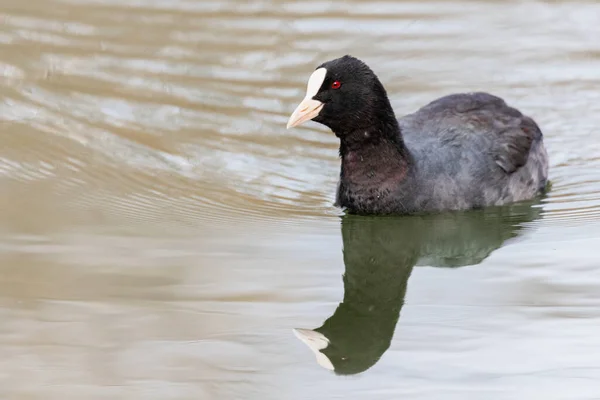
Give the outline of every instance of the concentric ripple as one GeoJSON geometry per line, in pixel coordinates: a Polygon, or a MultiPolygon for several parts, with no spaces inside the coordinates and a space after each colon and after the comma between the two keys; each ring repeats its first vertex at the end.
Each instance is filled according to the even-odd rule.
{"type": "Polygon", "coordinates": [[[598,395],[598,267],[596,251],[600,230],[600,8],[598,1],[451,1],[195,0],[1,0],[0,13],[0,398],[268,399],[347,398],[373,399],[506,398],[584,399],[598,395]],[[379,74],[399,115],[410,112],[445,93],[481,90],[492,92],[536,119],[543,130],[551,164],[552,190],[540,205],[540,218],[522,223],[525,240],[506,241],[512,246],[483,248],[469,236],[462,243],[459,229],[481,229],[493,239],[513,238],[511,227],[526,219],[490,219],[487,225],[453,216],[427,230],[420,224],[429,252],[412,274],[402,315],[391,346],[369,379],[339,380],[313,370],[290,334],[292,327],[321,323],[343,298],[344,270],[339,210],[332,205],[339,168],[337,139],[323,127],[313,124],[286,131],[287,118],[302,97],[309,74],[320,62],[349,53],[362,58],[379,74]],[[428,269],[432,261],[467,260],[484,258],[485,268],[428,269]],[[461,251],[447,244],[447,237],[457,238],[461,251]],[[571,388],[560,398],[562,385],[571,388]]]}

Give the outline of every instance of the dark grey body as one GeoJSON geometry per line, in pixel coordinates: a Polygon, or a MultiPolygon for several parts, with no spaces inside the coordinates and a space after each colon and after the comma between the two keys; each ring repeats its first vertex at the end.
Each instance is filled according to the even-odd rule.
{"type": "Polygon", "coordinates": [[[541,131],[534,121],[508,105],[501,99],[486,93],[472,93],[445,96],[398,120],[405,153],[395,153],[388,144],[377,143],[354,150],[342,157],[342,168],[337,195],[337,204],[351,212],[373,214],[428,212],[448,210],[461,210],[502,205],[534,198],[544,191],[547,182],[548,160],[541,131]],[[378,162],[369,164],[374,158],[378,162]]]}

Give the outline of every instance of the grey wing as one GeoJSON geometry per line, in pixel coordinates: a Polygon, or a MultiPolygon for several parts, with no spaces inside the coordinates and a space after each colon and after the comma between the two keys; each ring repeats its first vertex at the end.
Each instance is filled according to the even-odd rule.
{"type": "Polygon", "coordinates": [[[498,166],[508,174],[512,174],[526,164],[533,142],[542,139],[542,132],[534,121],[517,110],[507,105],[501,98],[482,92],[455,94],[440,98],[419,109],[416,113],[408,115],[400,120],[400,125],[413,136],[412,142],[434,140],[443,146],[469,148],[485,152],[491,157],[498,166]]]}

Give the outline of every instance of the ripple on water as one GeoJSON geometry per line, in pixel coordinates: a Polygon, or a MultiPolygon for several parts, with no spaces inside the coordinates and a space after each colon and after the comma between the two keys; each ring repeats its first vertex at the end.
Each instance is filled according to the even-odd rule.
{"type": "Polygon", "coordinates": [[[578,2],[502,1],[346,1],[343,7],[331,1],[130,0],[3,0],[0,31],[0,210],[1,318],[0,397],[41,395],[43,399],[124,397],[139,398],[324,398],[333,392],[353,398],[461,398],[479,392],[493,398],[556,398],[567,390],[569,398],[597,395],[597,374],[594,364],[598,307],[595,254],[600,214],[600,56],[600,3],[591,0],[578,2]],[[420,228],[426,253],[410,276],[405,304],[388,353],[361,379],[336,379],[310,367],[310,354],[292,344],[291,327],[323,321],[345,296],[344,285],[352,276],[359,287],[378,274],[347,274],[338,211],[332,205],[339,168],[336,137],[314,123],[286,131],[286,119],[302,97],[308,75],[318,63],[346,53],[360,56],[376,69],[399,113],[407,113],[445,93],[483,89],[498,94],[536,119],[544,131],[551,162],[552,190],[539,206],[541,219],[506,218],[472,219],[479,231],[455,214],[433,218],[430,226],[407,219],[387,220],[399,230],[374,242],[372,233],[357,219],[365,251],[390,258],[390,272],[420,228]],[[484,257],[485,266],[453,269],[428,268],[436,262],[464,263],[484,257]],[[483,236],[505,240],[501,232],[510,233],[506,248],[480,248],[483,236]],[[517,224],[533,234],[513,236],[517,224]]]}
{"type": "Polygon", "coordinates": [[[332,203],[337,172],[336,139],[323,128],[313,126],[290,131],[283,130],[287,116],[302,93],[307,73],[333,51],[359,50],[382,76],[398,109],[407,113],[442,93],[464,89],[464,85],[448,78],[475,61],[482,70],[474,73],[470,85],[485,85],[501,93],[507,87],[519,97],[520,108],[531,109],[544,128],[552,159],[562,160],[553,165],[553,191],[544,203],[548,223],[581,223],[598,219],[596,160],[590,160],[594,148],[574,149],[575,138],[584,140],[583,126],[568,125],[571,135],[565,142],[566,124],[557,121],[574,120],[583,104],[598,104],[597,86],[580,86],[579,104],[567,101],[557,117],[549,112],[570,93],[565,87],[584,79],[592,84],[596,75],[598,44],[592,41],[594,31],[573,29],[573,21],[589,22],[589,14],[570,7],[562,7],[568,19],[558,19],[556,12],[538,4],[518,4],[523,16],[535,11],[544,22],[555,26],[561,40],[538,40],[547,30],[532,25],[530,36],[523,36],[521,29],[505,29],[504,17],[489,13],[497,4],[467,3],[459,12],[454,4],[441,3],[436,6],[411,2],[377,2],[366,6],[356,1],[347,14],[322,1],[239,4],[224,2],[116,2],[105,0],[83,4],[66,0],[55,4],[69,4],[69,14],[59,7],[36,9],[13,1],[1,44],[8,57],[0,63],[7,89],[1,108],[6,131],[18,132],[35,129],[24,135],[32,162],[22,159],[23,149],[19,141],[9,141],[8,156],[3,156],[0,171],[14,180],[55,180],[56,193],[70,193],[65,201],[83,207],[107,207],[126,221],[164,219],[168,208],[170,218],[229,223],[240,220],[284,222],[337,215],[332,203]],[[471,48],[483,39],[470,35],[474,24],[500,33],[508,40],[520,40],[525,51],[507,53],[520,73],[498,72],[494,59],[504,44],[493,41],[475,53],[471,48]],[[575,80],[565,81],[565,59],[555,57],[558,50],[586,60],[567,69],[575,80]],[[544,89],[548,98],[536,98],[531,93],[544,89]],[[448,49],[447,41],[460,41],[463,45],[448,49]],[[583,163],[578,175],[571,171],[579,162],[583,163]],[[540,67],[540,56],[548,62],[540,67]]]}

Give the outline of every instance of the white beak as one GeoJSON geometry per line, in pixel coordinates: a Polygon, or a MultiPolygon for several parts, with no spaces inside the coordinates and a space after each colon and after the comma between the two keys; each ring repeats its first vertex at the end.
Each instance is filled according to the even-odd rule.
{"type": "Polygon", "coordinates": [[[328,370],[333,371],[335,367],[333,365],[326,355],[319,351],[328,347],[329,343],[329,339],[320,333],[312,330],[306,329],[301,329],[297,328],[293,330],[295,336],[308,346],[315,355],[318,364],[322,367],[328,370]]]}
{"type": "Polygon", "coordinates": [[[318,115],[324,105],[322,102],[309,98],[305,98],[298,106],[292,114],[287,124],[287,129],[300,125],[305,122],[312,119],[318,115]]]}
{"type": "Polygon", "coordinates": [[[320,112],[324,105],[323,103],[313,98],[318,92],[324,81],[327,73],[326,68],[319,68],[313,72],[309,79],[307,86],[306,95],[305,97],[292,114],[287,124],[287,129],[297,126],[317,116],[320,112]]]}

